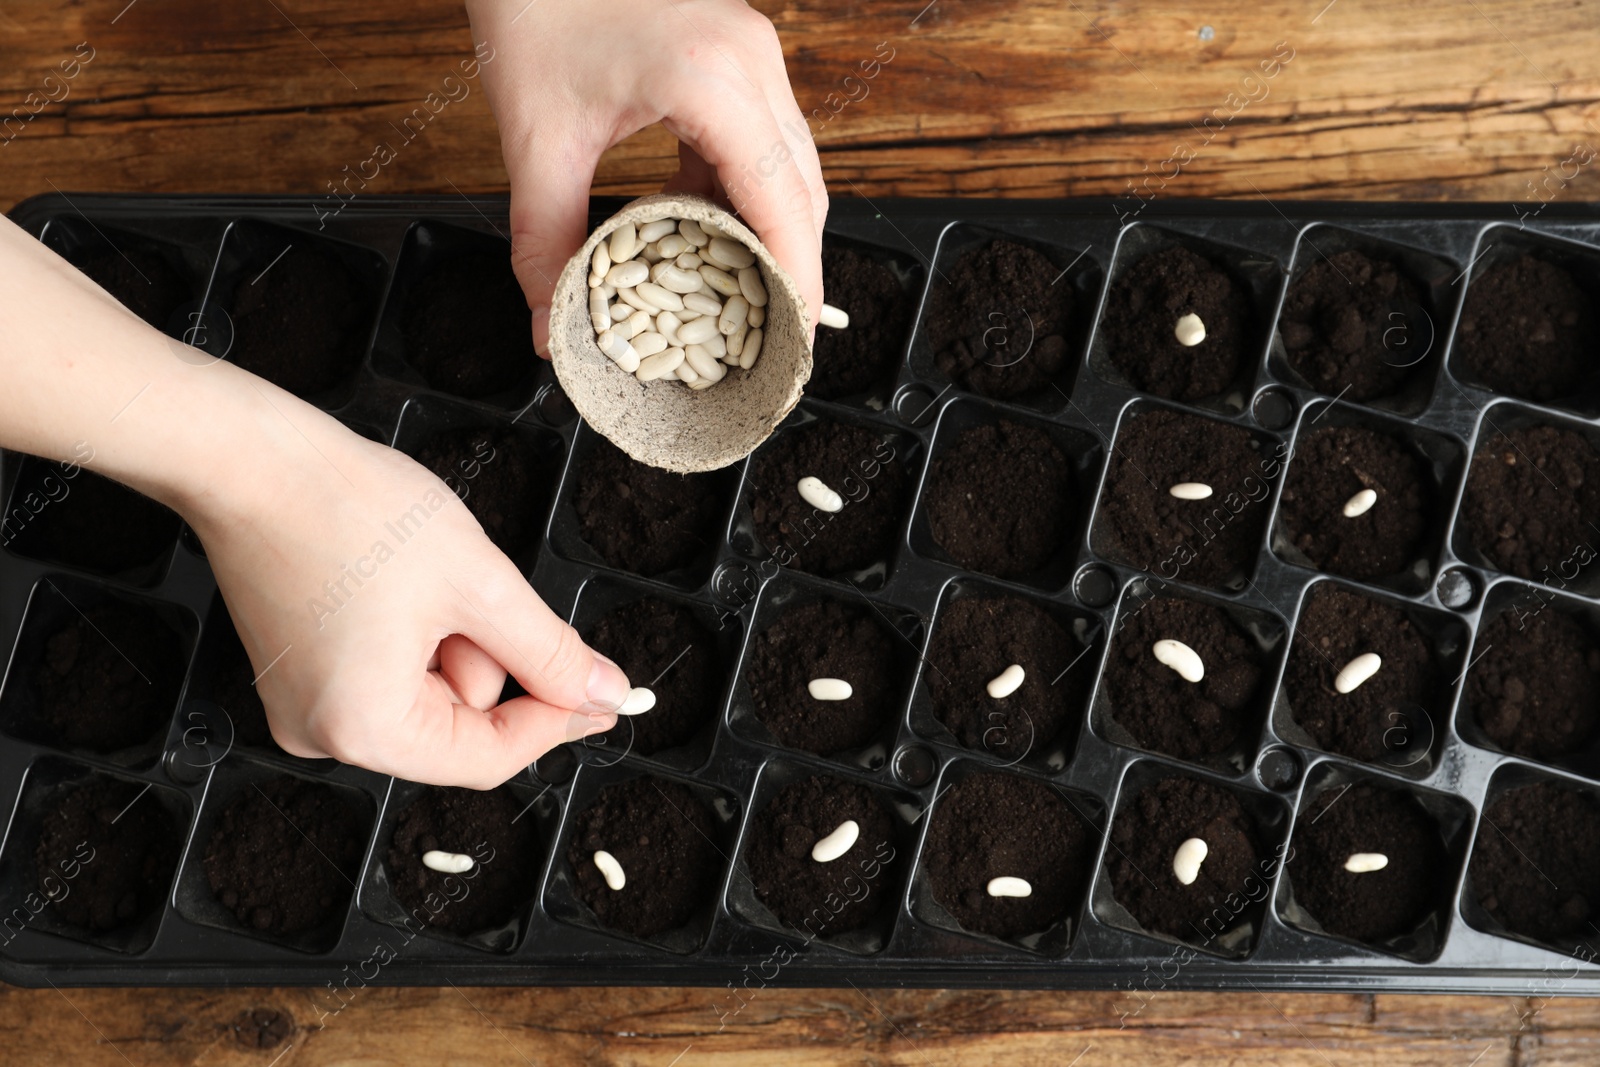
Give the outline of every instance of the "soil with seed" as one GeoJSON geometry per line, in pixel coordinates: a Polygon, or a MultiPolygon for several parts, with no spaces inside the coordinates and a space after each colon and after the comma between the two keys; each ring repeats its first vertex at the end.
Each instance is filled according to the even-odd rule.
{"type": "Polygon", "coordinates": [[[617,725],[605,734],[606,744],[647,756],[689,743],[717,714],[723,692],[724,668],[715,637],[686,606],[648,596],[611,611],[584,632],[585,643],[617,663],[635,685],[648,687],[656,694],[656,705],[644,715],[620,717],[617,725]]]}
{"type": "Polygon", "coordinates": [[[417,922],[462,935],[502,927],[516,917],[531,900],[543,858],[534,818],[512,792],[504,787],[490,791],[430,786],[399,815],[386,856],[395,897],[417,922]],[[424,853],[435,850],[464,854],[477,861],[469,871],[451,875],[432,870],[421,861],[424,853]]]}

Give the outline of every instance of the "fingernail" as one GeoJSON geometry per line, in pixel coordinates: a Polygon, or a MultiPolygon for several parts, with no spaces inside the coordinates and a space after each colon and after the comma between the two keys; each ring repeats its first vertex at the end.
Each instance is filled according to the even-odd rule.
{"type": "Polygon", "coordinates": [[[576,710],[568,721],[565,740],[572,742],[612,729],[618,720],[614,711],[587,702],[576,710]]]}
{"type": "Polygon", "coordinates": [[[597,653],[588,680],[586,691],[588,701],[606,710],[614,710],[625,700],[630,689],[630,682],[618,665],[609,659],[597,653]]]}

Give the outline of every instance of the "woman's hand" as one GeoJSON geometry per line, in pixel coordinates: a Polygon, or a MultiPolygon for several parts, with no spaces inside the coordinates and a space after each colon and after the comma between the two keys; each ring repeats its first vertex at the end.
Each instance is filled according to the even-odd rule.
{"type": "Polygon", "coordinates": [[[789,85],[780,44],[771,23],[741,0],[491,0],[466,0],[473,30],[483,56],[482,79],[499,126],[512,189],[511,228],[514,267],[533,311],[534,343],[547,356],[548,318],[555,279],[586,238],[590,185],[603,151],[658,120],[680,140],[680,169],[665,188],[715,198],[738,212],[796,281],[814,320],[822,301],[820,247],[828,200],[815,145],[789,85]]]}

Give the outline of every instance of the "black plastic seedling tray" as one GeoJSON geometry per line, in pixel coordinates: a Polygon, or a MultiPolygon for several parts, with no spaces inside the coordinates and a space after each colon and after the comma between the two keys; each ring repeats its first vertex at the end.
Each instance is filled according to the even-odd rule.
{"type": "MultiPolygon", "coordinates": [[[[724,537],[693,566],[650,581],[607,567],[579,535],[572,485],[597,439],[574,415],[545,364],[487,401],[466,401],[426,388],[397,346],[396,305],[441,245],[504,246],[504,198],[356,198],[333,215],[311,198],[72,196],[37,197],[14,209],[13,219],[63,253],[130,234],[163,250],[193,289],[168,329],[225,331],[228,292],[286,239],[325,244],[355,271],[369,301],[366,355],[354,379],[317,400],[358,432],[405,448],[428,425],[516,426],[558,456],[561,473],[538,546],[518,561],[548,604],[581,624],[640,591],[688,604],[716,629],[727,670],[713,724],[686,746],[649,758],[603,746],[567,745],[517,777],[512,786],[536,817],[545,857],[515,926],[469,938],[401,929],[383,860],[397,811],[420,787],[356,768],[219,743],[202,693],[228,620],[198,544],[174,527],[159,557],[115,574],[91,573],[46,545],[10,540],[0,558],[0,632],[14,648],[0,700],[0,801],[9,815],[0,861],[0,911],[8,915],[31,888],[31,842],[55,788],[92,770],[152,786],[183,830],[182,859],[162,913],[137,929],[99,938],[68,929],[47,909],[0,941],[0,977],[17,984],[691,984],[724,987],[728,1014],[761,984],[1126,989],[1130,1015],[1158,988],[1222,988],[1584,993],[1600,990],[1587,945],[1540,945],[1501,930],[1478,905],[1465,870],[1486,798],[1522,780],[1551,780],[1594,793],[1593,765],[1546,766],[1499,752],[1457,716],[1462,686],[1453,674],[1435,712],[1413,725],[1428,735],[1394,759],[1365,764],[1318,751],[1275,702],[1230,757],[1206,769],[1123,745],[1100,688],[1062,742],[1007,769],[1057,786],[1094,825],[1096,866],[1070,919],[1024,945],[967,933],[932,899],[919,855],[927,810],[963,774],[1012,762],[961,746],[931,715],[919,657],[948,599],[974,587],[1016,592],[1081,625],[1100,661],[1119,611],[1147,592],[1150,576],[1100,556],[1089,512],[1064,555],[1030,580],[1006,581],[959,571],[933,546],[921,498],[923,473],[959,429],[1003,416],[1046,428],[1075,465],[1084,500],[1096,499],[1123,420],[1161,402],[1120,385],[1089,315],[1132,253],[1178,241],[1204,247],[1247,280],[1264,325],[1250,368],[1220,402],[1197,409],[1280,446],[1320,419],[1390,428],[1430,458],[1443,505],[1425,561],[1409,580],[1363,590],[1406,608],[1459,673],[1479,622],[1535,588],[1491,569],[1455,536],[1468,459],[1488,423],[1552,422],[1600,439],[1595,397],[1578,396],[1543,405],[1501,398],[1475,385],[1453,359],[1452,335],[1471,263],[1533,244],[1592,273],[1600,262],[1600,210],[1555,204],[1524,219],[1506,205],[1150,202],[1124,201],[836,200],[830,235],[893,265],[919,306],[895,380],[874,393],[833,403],[806,398],[790,423],[833,418],[867,426],[902,444],[917,489],[888,564],[855,585],[793,573],[763,561],[744,490],[744,464],[718,475],[724,537]],[[1106,832],[1135,788],[1176,772],[1208,778],[1238,792],[1276,842],[1290,837],[1312,794],[1329,784],[1371,779],[1413,792],[1437,821],[1448,851],[1447,902],[1411,937],[1381,949],[1313,932],[1281,871],[1227,944],[1193,945],[1146,933],[1111,896],[1106,832]],[[252,780],[283,770],[345,789],[371,822],[359,885],[341,922],[288,943],[246,932],[211,896],[199,859],[221,804],[252,780]],[[741,675],[752,636],[794,597],[870,601],[903,635],[909,668],[893,736],[853,758],[834,761],[779,747],[752,717],[741,675]],[[826,772],[876,788],[899,812],[896,902],[881,922],[852,938],[806,940],[781,926],[753,895],[742,857],[751,816],[781,783],[808,772],[826,772]],[[27,736],[25,679],[60,598],[148,601],[180,636],[191,666],[162,742],[107,756],[53,749],[27,736]],[[608,932],[578,900],[565,856],[573,818],[604,784],[646,772],[686,781],[715,803],[725,861],[716,893],[687,928],[648,942],[608,932]],[[966,393],[941,378],[923,335],[930,281],[960,253],[994,235],[1010,235],[1043,251],[1077,290],[1079,315],[1067,366],[1049,389],[1005,403],[966,393]],[[1428,283],[1429,312],[1410,321],[1423,369],[1415,389],[1375,406],[1339,402],[1308,387],[1286,367],[1274,323],[1287,281],[1319,255],[1350,245],[1383,245],[1428,283]]],[[[1307,589],[1326,578],[1285,558],[1267,525],[1250,583],[1235,591],[1167,586],[1256,622],[1277,679],[1307,589]]],[[[1600,614],[1593,587],[1539,594],[1576,613],[1600,614]]],[[[12,455],[4,463],[8,499],[35,461],[12,455]]],[[[595,222],[617,205],[595,203],[595,222]]]]}

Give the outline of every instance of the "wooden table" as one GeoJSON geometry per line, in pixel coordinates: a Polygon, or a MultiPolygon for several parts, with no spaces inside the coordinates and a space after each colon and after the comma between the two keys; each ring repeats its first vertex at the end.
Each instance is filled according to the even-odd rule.
{"type": "MultiPolygon", "coordinates": [[[[1600,200],[1596,166],[1564,181],[1558,167],[1578,145],[1600,145],[1600,9],[1584,0],[1306,0],[1219,0],[1203,5],[1104,0],[910,0],[904,3],[756,0],[782,32],[798,100],[814,122],[834,196],[1063,196],[1123,194],[1153,171],[1170,175],[1176,146],[1205,144],[1160,191],[1161,196],[1600,200]],[[883,45],[894,52],[865,94],[843,80],[883,45]],[[1246,81],[1261,61],[1288,48],[1293,58],[1267,83],[1246,81]]],[[[1160,993],[1142,1005],[1125,994],[774,990],[762,992],[721,1032],[708,990],[370,989],[320,1030],[306,990],[0,990],[0,1061],[17,1064],[250,1064],[654,1062],[1075,1063],[1230,1063],[1258,1055],[1282,1065],[1591,1064],[1600,1059],[1600,1005],[1577,999],[1455,997],[1160,993]]],[[[471,50],[464,16],[455,0],[86,0],[0,3],[0,210],[33,193],[59,189],[315,193],[361,159],[471,50]],[[32,92],[57,98],[28,124],[3,122],[32,92]],[[44,80],[60,62],[93,54],[68,82],[44,80]]],[[[370,192],[500,192],[506,183],[494,126],[480,91],[437,120],[371,184],[370,192]]],[[[672,140],[653,129],[631,137],[603,160],[595,191],[634,194],[652,189],[676,166],[672,140]]]]}

